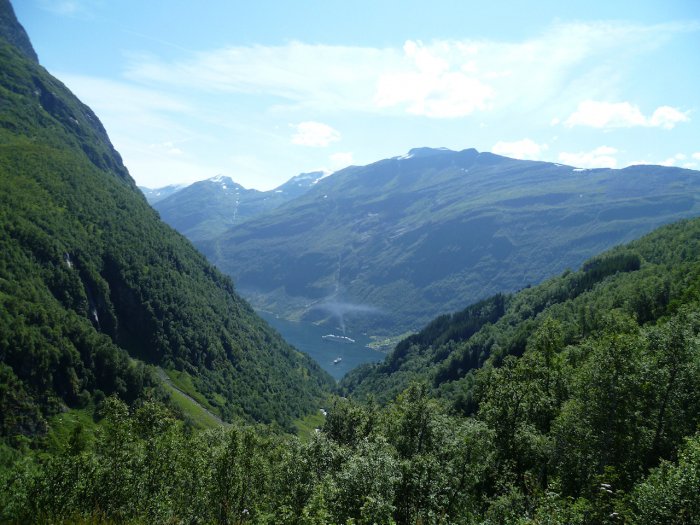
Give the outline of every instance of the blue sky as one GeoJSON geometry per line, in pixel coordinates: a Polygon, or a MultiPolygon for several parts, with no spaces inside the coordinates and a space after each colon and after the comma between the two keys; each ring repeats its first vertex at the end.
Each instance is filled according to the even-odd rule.
{"type": "Polygon", "coordinates": [[[322,1],[48,0],[14,0],[15,10],[32,41],[42,64],[96,111],[138,185],[154,187],[195,181],[223,174],[250,188],[270,189],[301,172],[322,169],[331,171],[399,155],[414,147],[474,148],[520,158],[552,161],[582,167],[623,167],[637,162],[700,168],[700,2],[696,1],[456,1],[322,1]]]}

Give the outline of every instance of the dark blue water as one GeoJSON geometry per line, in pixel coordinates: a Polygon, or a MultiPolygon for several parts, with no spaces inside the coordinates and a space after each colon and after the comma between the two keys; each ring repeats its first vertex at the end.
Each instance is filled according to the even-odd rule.
{"type": "Polygon", "coordinates": [[[325,327],[320,327],[311,323],[295,322],[277,318],[272,314],[264,312],[257,312],[292,345],[311,356],[315,360],[336,379],[340,378],[352,369],[363,363],[382,361],[386,354],[366,347],[370,340],[367,336],[360,334],[343,334],[325,327]],[[355,343],[344,343],[325,340],[321,337],[331,333],[338,335],[345,335],[355,340],[355,343]],[[341,360],[335,365],[334,360],[340,356],[341,360]]]}

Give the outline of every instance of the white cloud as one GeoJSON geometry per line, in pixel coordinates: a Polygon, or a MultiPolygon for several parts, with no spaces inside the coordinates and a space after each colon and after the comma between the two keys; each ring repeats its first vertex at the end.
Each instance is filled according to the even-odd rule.
{"type": "Polygon", "coordinates": [[[695,161],[700,159],[700,152],[688,155],[683,153],[677,153],[669,157],[662,161],[651,162],[647,161],[638,161],[630,163],[630,165],[641,164],[655,164],[670,167],[678,166],[688,169],[697,169],[699,164],[695,161]]]}
{"type": "Polygon", "coordinates": [[[537,160],[541,158],[542,153],[548,149],[548,144],[539,144],[530,139],[526,138],[518,141],[508,142],[498,141],[492,148],[492,152],[501,155],[527,160],[537,160]]]}
{"type": "Polygon", "coordinates": [[[296,131],[290,140],[294,144],[315,147],[325,147],[334,142],[338,141],[341,137],[340,132],[325,124],[319,122],[309,121],[299,123],[295,127],[296,131]]]}
{"type": "MultiPolygon", "coordinates": [[[[461,117],[469,115],[475,111],[487,109],[495,94],[493,88],[477,77],[478,68],[473,61],[464,62],[464,56],[461,60],[449,61],[450,48],[455,44],[443,43],[428,47],[421,42],[407,41],[403,47],[405,63],[395,71],[383,74],[379,77],[374,102],[380,108],[403,106],[409,114],[440,118],[461,117]]],[[[467,49],[468,56],[475,52],[471,49],[467,49]]]]}
{"type": "Polygon", "coordinates": [[[84,20],[92,20],[103,6],[103,0],[38,0],[36,3],[41,9],[62,17],[84,20]]]}
{"type": "Polygon", "coordinates": [[[176,183],[188,183],[209,178],[214,174],[221,171],[221,167],[207,163],[205,159],[196,159],[188,157],[185,153],[177,154],[172,150],[177,148],[169,147],[167,141],[162,143],[147,144],[132,137],[127,136],[119,140],[117,147],[120,151],[129,151],[129,156],[124,158],[124,163],[139,185],[154,188],[176,183]]]}
{"type": "Polygon", "coordinates": [[[353,152],[338,152],[330,155],[329,159],[331,163],[331,169],[336,170],[352,165],[353,161],[353,152]]]}
{"type": "MultiPolygon", "coordinates": [[[[582,100],[604,100],[611,93],[620,92],[626,68],[646,50],[655,48],[677,33],[690,30],[686,24],[644,26],[615,23],[556,24],[533,38],[506,41],[490,40],[442,40],[407,42],[404,46],[370,47],[322,45],[289,42],[283,45],[242,45],[182,54],[173,59],[143,54],[129,54],[122,82],[72,75],[58,75],[97,112],[137,181],[155,187],[151,179],[163,178],[172,183],[193,177],[204,178],[232,169],[237,180],[250,173],[252,187],[272,187],[281,181],[267,182],[285,166],[306,171],[305,163],[318,166],[342,161],[320,148],[340,139],[338,131],[291,129],[286,125],[314,121],[343,123],[343,148],[359,152],[347,139],[355,135],[351,115],[366,124],[377,116],[412,117],[411,125],[422,126],[425,118],[473,117],[474,128],[481,123],[487,147],[499,138],[490,132],[501,128],[508,136],[525,137],[532,132],[516,131],[523,121],[534,128],[548,123],[554,114],[564,118],[582,100]],[[264,155],[273,146],[278,153],[275,160],[262,160],[259,166],[249,167],[247,160],[232,164],[227,157],[232,154],[264,155]],[[290,146],[290,134],[294,144],[318,145],[318,151],[290,146]],[[148,145],[172,143],[174,147],[155,150],[148,145]],[[175,152],[188,140],[180,155],[175,152]]],[[[683,119],[664,105],[646,117],[655,126],[668,127],[683,119]]],[[[507,153],[524,158],[546,155],[521,143],[520,151],[507,153]]],[[[425,126],[412,137],[424,137],[430,126],[425,126]]],[[[444,127],[454,130],[463,123],[451,122],[444,127]]],[[[549,141],[551,155],[555,140],[549,141]]]]}
{"type": "MultiPolygon", "coordinates": [[[[571,100],[602,96],[615,86],[628,58],[644,49],[653,48],[676,33],[690,29],[683,24],[665,24],[648,26],[608,23],[554,24],[548,31],[535,38],[514,42],[490,40],[435,40],[428,43],[408,40],[402,48],[317,45],[294,42],[278,46],[233,46],[190,54],[187,58],[171,61],[145,55],[133,55],[125,75],[133,81],[186,88],[205,93],[219,92],[274,97],[267,107],[286,110],[309,108],[337,111],[349,110],[385,114],[406,114],[439,118],[462,117],[485,111],[527,111],[549,107],[571,107],[571,100]]],[[[679,117],[664,110],[656,116],[655,125],[670,125],[679,117]]]]}
{"type": "Polygon", "coordinates": [[[564,124],[569,127],[580,126],[585,126],[597,128],[623,128],[640,126],[645,127],[661,127],[665,129],[672,129],[678,122],[685,122],[690,120],[687,114],[669,106],[662,106],[656,109],[650,117],[644,116],[638,106],[625,102],[613,103],[588,100],[579,103],[577,110],[567,118],[564,124]]]}
{"type": "Polygon", "coordinates": [[[666,166],[676,166],[680,165],[683,161],[687,159],[686,155],[682,153],[678,153],[668,158],[663,161],[659,162],[659,165],[666,166]]]}
{"type": "Polygon", "coordinates": [[[614,168],[617,164],[617,160],[613,155],[617,154],[617,149],[609,146],[601,146],[589,152],[579,152],[575,153],[561,152],[558,157],[562,163],[582,168],[614,168]]]}
{"type": "Polygon", "coordinates": [[[168,141],[161,143],[152,144],[148,147],[153,150],[159,152],[164,153],[171,156],[179,156],[183,155],[183,151],[179,148],[171,141],[168,141]]]}
{"type": "Polygon", "coordinates": [[[672,129],[677,123],[684,122],[688,122],[690,119],[687,112],[682,112],[670,106],[661,106],[655,110],[652,116],[648,121],[648,125],[655,127],[661,127],[665,129],[672,129]]]}

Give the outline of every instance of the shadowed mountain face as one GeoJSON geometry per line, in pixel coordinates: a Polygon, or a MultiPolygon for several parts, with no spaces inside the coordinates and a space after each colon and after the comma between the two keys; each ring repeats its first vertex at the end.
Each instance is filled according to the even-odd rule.
{"type": "Polygon", "coordinates": [[[233,290],[232,282],[208,263],[185,238],[160,221],[136,187],[95,114],[40,66],[8,2],[0,0],[0,414],[0,436],[39,433],[45,417],[65,407],[83,406],[112,393],[130,402],[160,384],[143,362],[185,372],[203,401],[224,418],[277,422],[291,429],[291,420],[315,408],[317,399],[326,392],[331,381],[310,359],[285,343],[233,290]]]}
{"type": "Polygon", "coordinates": [[[169,186],[157,189],[141,188],[147,199],[159,213],[164,221],[185,235],[197,245],[217,237],[229,229],[251,218],[264,214],[305,193],[323,176],[323,171],[299,174],[274,190],[262,191],[245,188],[227,176],[218,176],[186,186],[169,186]]]}
{"type": "Polygon", "coordinates": [[[365,331],[375,334],[393,334],[417,328],[441,312],[454,310],[498,292],[515,290],[582,263],[587,258],[614,245],[634,239],[662,224],[699,214],[700,174],[695,171],[655,166],[636,166],[620,170],[583,170],[557,164],[516,160],[470,149],[458,152],[441,149],[419,148],[401,157],[383,160],[367,166],[346,168],[318,182],[308,193],[264,215],[241,224],[202,248],[211,260],[235,279],[238,288],[255,306],[292,319],[329,323],[353,331],[365,331]]]}

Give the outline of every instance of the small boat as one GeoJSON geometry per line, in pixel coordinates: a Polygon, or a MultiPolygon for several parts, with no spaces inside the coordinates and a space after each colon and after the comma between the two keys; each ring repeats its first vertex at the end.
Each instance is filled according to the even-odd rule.
{"type": "Polygon", "coordinates": [[[355,343],[355,340],[351,338],[345,336],[341,336],[333,334],[328,334],[321,337],[325,340],[342,343],[355,343]]]}
{"type": "Polygon", "coordinates": [[[342,357],[337,357],[337,358],[333,360],[333,364],[335,365],[341,362],[342,361],[342,357]]]}

